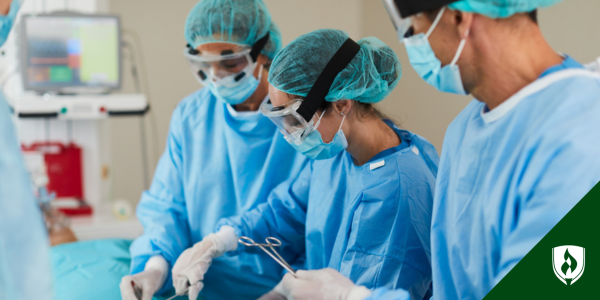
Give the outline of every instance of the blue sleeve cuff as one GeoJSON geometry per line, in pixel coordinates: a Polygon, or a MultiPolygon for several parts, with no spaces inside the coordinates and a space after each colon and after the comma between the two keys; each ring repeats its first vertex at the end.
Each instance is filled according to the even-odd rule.
{"type": "Polygon", "coordinates": [[[411,300],[410,295],[406,290],[400,289],[394,290],[390,290],[386,288],[379,288],[374,290],[372,294],[368,297],[363,300],[380,300],[384,299],[389,300],[411,300]]]}

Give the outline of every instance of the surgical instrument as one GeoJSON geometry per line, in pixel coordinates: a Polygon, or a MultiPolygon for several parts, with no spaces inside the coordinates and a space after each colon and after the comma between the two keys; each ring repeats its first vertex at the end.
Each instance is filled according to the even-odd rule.
{"type": "Polygon", "coordinates": [[[134,281],[131,281],[131,284],[134,291],[135,297],[136,295],[137,300],[141,300],[142,298],[142,292],[141,288],[136,285],[134,281]]]}
{"type": "Polygon", "coordinates": [[[295,271],[278,253],[273,247],[280,247],[282,244],[280,240],[276,238],[272,237],[265,238],[266,244],[260,244],[248,237],[243,236],[239,238],[238,242],[246,246],[251,247],[258,247],[262,249],[266,253],[270,256],[285,269],[296,278],[295,271]],[[265,247],[269,247],[271,251],[270,251],[265,247]]]}
{"type": "Polygon", "coordinates": [[[176,294],[165,300],[171,300],[179,296],[182,296],[186,294],[190,288],[190,286],[189,286],[183,290],[180,294],[176,294]]]}

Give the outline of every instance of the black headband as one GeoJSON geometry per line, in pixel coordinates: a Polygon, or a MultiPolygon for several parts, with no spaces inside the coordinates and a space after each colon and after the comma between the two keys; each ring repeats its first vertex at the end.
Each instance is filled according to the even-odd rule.
{"type": "Polygon", "coordinates": [[[415,14],[435,9],[440,8],[454,2],[459,0],[394,0],[397,7],[402,18],[406,18],[415,14]]]}
{"type": "Polygon", "coordinates": [[[360,46],[350,38],[348,38],[326,65],[302,103],[297,110],[298,114],[303,117],[305,121],[310,121],[325,99],[337,75],[344,70],[360,50],[360,46]]]}
{"type": "MultiPolygon", "coordinates": [[[[267,34],[257,41],[253,45],[249,54],[253,61],[254,62],[256,62],[259,55],[266,45],[269,40],[270,36],[270,32],[267,32],[267,34]]],[[[193,48],[190,44],[186,44],[186,47],[189,48],[189,54],[194,55],[198,55],[199,51],[193,48]]]]}

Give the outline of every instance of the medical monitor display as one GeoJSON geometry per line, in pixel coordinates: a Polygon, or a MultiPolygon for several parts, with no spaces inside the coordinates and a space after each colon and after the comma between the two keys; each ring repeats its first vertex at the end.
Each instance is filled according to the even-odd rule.
{"type": "Polygon", "coordinates": [[[96,16],[80,15],[70,16],[50,15],[24,16],[21,30],[22,68],[25,89],[42,92],[51,91],[86,90],[84,89],[110,90],[119,88],[121,79],[120,64],[120,36],[119,19],[114,16],[96,16]]]}

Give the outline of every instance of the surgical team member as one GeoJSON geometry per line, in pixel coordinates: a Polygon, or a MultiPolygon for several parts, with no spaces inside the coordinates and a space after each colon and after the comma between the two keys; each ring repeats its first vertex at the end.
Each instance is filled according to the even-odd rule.
{"type": "MultiPolygon", "coordinates": [[[[131,281],[143,289],[143,300],[150,299],[154,293],[163,294],[172,287],[170,270],[181,253],[211,233],[218,219],[239,215],[265,201],[270,191],[286,179],[296,176],[307,160],[293,149],[271,121],[257,111],[260,105],[268,99],[268,66],[281,46],[281,35],[262,0],[201,0],[191,11],[185,24],[185,37],[190,47],[184,50],[197,78],[205,87],[184,99],[173,112],[166,149],[158,164],[151,188],[143,194],[136,213],[144,228],[144,234],[131,245],[132,275],[124,277],[120,285],[123,299],[135,299],[131,281]]],[[[266,255],[248,255],[233,257],[224,257],[215,260],[207,278],[203,296],[209,299],[254,299],[273,288],[281,278],[282,268],[266,255]]]]}
{"type": "MultiPolygon", "coordinates": [[[[12,120],[10,109],[0,91],[0,299],[44,300],[53,298],[51,279],[48,238],[44,228],[39,207],[33,193],[31,181],[27,173],[12,120]]],[[[12,28],[21,4],[21,0],[0,0],[0,47],[4,44],[12,28]]]]}
{"type": "MultiPolygon", "coordinates": [[[[431,237],[434,299],[482,299],[600,180],[600,76],[589,71],[571,57],[558,54],[546,42],[537,23],[537,9],[560,2],[556,0],[498,0],[490,1],[472,0],[448,1],[396,0],[387,4],[399,34],[403,39],[412,65],[426,81],[441,91],[462,94],[473,94],[475,98],[450,125],[445,137],[436,186],[431,237]]],[[[331,269],[298,273],[298,279],[285,275],[282,289],[295,299],[345,299],[356,288],[351,281],[331,269]]],[[[368,299],[409,299],[409,293],[401,289],[394,291],[385,288],[375,290],[368,299]]]]}
{"type": "MultiPolygon", "coordinates": [[[[183,253],[173,268],[174,285],[181,292],[186,286],[211,277],[204,271],[218,267],[210,261],[230,250],[227,256],[242,254],[254,248],[238,246],[238,237],[247,236],[261,243],[267,237],[276,237],[284,243],[280,251],[284,257],[306,256],[306,269],[334,268],[355,281],[370,288],[382,287],[406,289],[416,299],[422,299],[430,289],[429,236],[435,177],[437,170],[438,156],[433,146],[423,138],[395,126],[391,121],[383,119],[373,105],[385,99],[396,86],[401,76],[401,65],[393,50],[376,38],[370,37],[354,42],[344,31],[323,29],[299,37],[282,50],[274,60],[269,77],[271,101],[262,104],[261,111],[277,125],[295,149],[313,159],[298,177],[280,185],[269,196],[268,202],[240,216],[220,221],[216,227],[217,233],[206,238],[183,253]]],[[[276,289],[262,299],[282,297],[276,289]]],[[[357,293],[369,292],[363,286],[357,293]]]]}

